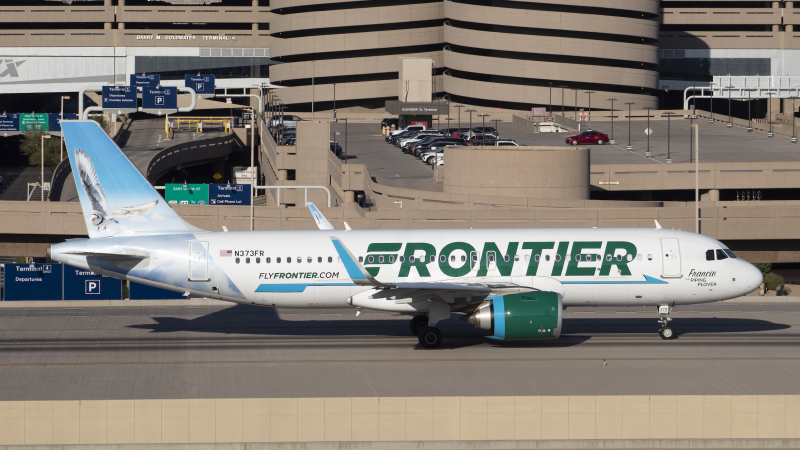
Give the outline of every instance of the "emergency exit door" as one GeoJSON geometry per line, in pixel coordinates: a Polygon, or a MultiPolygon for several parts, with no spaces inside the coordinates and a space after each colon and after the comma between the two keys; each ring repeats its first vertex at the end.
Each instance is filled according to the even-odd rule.
{"type": "Polygon", "coordinates": [[[192,241],[190,244],[190,257],[189,280],[192,281],[208,281],[208,241],[192,241]]]}
{"type": "Polygon", "coordinates": [[[665,277],[680,277],[682,273],[681,268],[681,261],[679,245],[679,238],[661,238],[662,254],[662,266],[663,264],[662,275],[665,277]]]}

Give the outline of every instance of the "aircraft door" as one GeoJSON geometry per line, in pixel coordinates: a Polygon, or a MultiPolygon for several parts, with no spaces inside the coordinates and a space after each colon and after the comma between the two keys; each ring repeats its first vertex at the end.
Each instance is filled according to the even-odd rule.
{"type": "Polygon", "coordinates": [[[478,263],[478,254],[476,251],[472,251],[469,256],[470,260],[470,269],[473,270],[478,263]]]}
{"type": "Polygon", "coordinates": [[[208,281],[208,241],[190,241],[190,256],[189,279],[191,281],[208,281]]]}
{"type": "Polygon", "coordinates": [[[679,238],[661,238],[662,254],[662,262],[663,266],[662,275],[665,277],[680,277],[682,273],[681,268],[681,261],[679,245],[679,238]]]}

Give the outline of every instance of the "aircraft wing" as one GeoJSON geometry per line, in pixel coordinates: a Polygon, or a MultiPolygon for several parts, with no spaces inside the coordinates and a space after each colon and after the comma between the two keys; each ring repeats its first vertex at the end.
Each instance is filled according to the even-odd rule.
{"type": "Polygon", "coordinates": [[[309,209],[317,225],[320,230],[334,230],[335,228],[314,204],[310,202],[307,202],[306,205],[309,209]]]}

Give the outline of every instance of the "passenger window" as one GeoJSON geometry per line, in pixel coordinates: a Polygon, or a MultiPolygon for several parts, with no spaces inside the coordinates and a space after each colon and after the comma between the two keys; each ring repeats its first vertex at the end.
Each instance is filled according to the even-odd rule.
{"type": "Polygon", "coordinates": [[[374,263],[374,258],[373,256],[369,256],[368,258],[368,262],[370,263],[374,263]]]}
{"type": "Polygon", "coordinates": [[[384,263],[384,256],[379,256],[379,263],[384,263]]]}
{"type": "Polygon", "coordinates": [[[488,260],[489,262],[493,262],[495,261],[495,257],[494,254],[489,254],[488,256],[488,260]]]}
{"type": "Polygon", "coordinates": [[[333,258],[329,256],[327,260],[329,262],[327,263],[331,263],[333,262],[333,258]]]}
{"type": "Polygon", "coordinates": [[[509,255],[505,255],[504,257],[504,261],[507,262],[511,261],[510,260],[510,256],[509,255]]]}
{"type": "Polygon", "coordinates": [[[322,263],[323,261],[322,257],[318,257],[318,263],[322,263]]]}
{"type": "Polygon", "coordinates": [[[630,262],[633,260],[633,255],[629,254],[627,256],[626,254],[626,259],[629,263],[630,262]]]}
{"type": "Polygon", "coordinates": [[[312,263],[313,259],[312,261],[312,257],[308,256],[310,257],[307,257],[307,263],[312,263]]]}
{"type": "Polygon", "coordinates": [[[256,264],[260,264],[261,260],[260,257],[257,257],[256,260],[256,264]]]}
{"type": "Polygon", "coordinates": [[[538,254],[537,253],[534,257],[534,261],[537,262],[541,261],[540,260],[540,255],[538,254]]]}
{"type": "Polygon", "coordinates": [[[436,256],[432,255],[430,257],[430,262],[434,262],[435,261],[435,257],[436,256]]]}
{"type": "Polygon", "coordinates": [[[415,262],[415,257],[412,255],[410,255],[409,258],[409,262],[411,263],[415,262]]]}
{"type": "Polygon", "coordinates": [[[637,260],[640,261],[642,261],[642,255],[640,254],[637,255],[637,260]]]}
{"type": "Polygon", "coordinates": [[[716,252],[717,260],[721,260],[726,259],[728,258],[727,254],[721,249],[717,249],[716,252]]]}
{"type": "Polygon", "coordinates": [[[450,256],[450,261],[453,262],[457,261],[456,260],[456,257],[453,255],[450,256]]]}
{"type": "Polygon", "coordinates": [[[514,259],[515,261],[519,261],[520,259],[519,255],[515,255],[514,259]]]}
{"type": "Polygon", "coordinates": [[[287,263],[291,263],[292,262],[291,257],[287,257],[286,260],[287,263]]]}
{"type": "Polygon", "coordinates": [[[446,257],[444,255],[440,255],[439,261],[443,263],[444,262],[446,262],[446,257]]]}
{"type": "Polygon", "coordinates": [[[545,255],[545,261],[550,261],[550,255],[545,255]]]}
{"type": "Polygon", "coordinates": [[[612,259],[612,255],[608,254],[606,256],[606,261],[609,261],[609,263],[612,259]]]}
{"type": "Polygon", "coordinates": [[[616,260],[618,261],[622,261],[622,255],[616,255],[616,260]]]}
{"type": "Polygon", "coordinates": [[[478,260],[478,259],[477,255],[472,255],[472,260],[473,262],[477,262],[478,260]]]}
{"type": "Polygon", "coordinates": [[[561,255],[558,255],[558,253],[555,257],[555,261],[557,262],[561,261],[561,255]]]}
{"type": "Polygon", "coordinates": [[[302,257],[298,257],[296,258],[298,263],[302,263],[302,257]]]}
{"type": "Polygon", "coordinates": [[[405,260],[405,257],[404,256],[400,256],[399,259],[399,260],[402,264],[405,260]]]}
{"type": "Polygon", "coordinates": [[[389,256],[389,261],[390,263],[394,263],[395,261],[395,257],[393,256],[389,256]]]}
{"type": "Polygon", "coordinates": [[[235,258],[235,263],[238,264],[240,263],[240,258],[238,257],[235,258]]]}
{"type": "Polygon", "coordinates": [[[715,260],[714,255],[714,250],[707,250],[706,253],[706,259],[707,261],[711,261],[715,260]]]}
{"type": "Polygon", "coordinates": [[[359,262],[362,263],[364,262],[364,260],[363,256],[359,256],[359,262]]]}
{"type": "Polygon", "coordinates": [[[250,259],[248,256],[245,260],[245,262],[246,264],[250,264],[250,259]]]}
{"type": "Polygon", "coordinates": [[[276,263],[281,263],[281,258],[279,257],[276,258],[276,263]]]}
{"type": "Polygon", "coordinates": [[[461,257],[461,261],[464,262],[466,261],[466,255],[462,255],[461,257]]]}
{"type": "Polygon", "coordinates": [[[581,259],[581,255],[575,255],[575,261],[580,261],[581,259]]]}
{"type": "Polygon", "coordinates": [[[649,259],[647,260],[652,260],[653,258],[652,254],[648,254],[647,258],[649,259]]]}

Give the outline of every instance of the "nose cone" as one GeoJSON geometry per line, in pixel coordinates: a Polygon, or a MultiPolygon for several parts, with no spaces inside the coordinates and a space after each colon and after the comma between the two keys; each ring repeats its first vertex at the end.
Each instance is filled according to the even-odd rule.
{"type": "Polygon", "coordinates": [[[743,267],[742,274],[742,279],[744,282],[745,291],[743,295],[751,292],[760,286],[763,280],[763,276],[760,270],[754,266],[754,265],[742,260],[741,262],[747,267],[743,267]]]}

